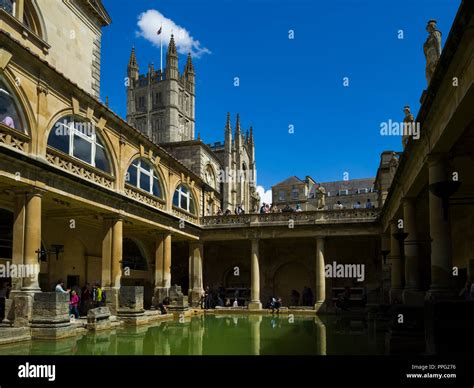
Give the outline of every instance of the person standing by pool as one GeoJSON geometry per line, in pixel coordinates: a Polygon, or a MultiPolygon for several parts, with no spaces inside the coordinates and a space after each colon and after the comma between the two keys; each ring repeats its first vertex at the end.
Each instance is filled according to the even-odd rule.
{"type": "Polygon", "coordinates": [[[87,284],[83,287],[81,294],[80,309],[80,315],[83,316],[87,315],[88,311],[93,307],[92,304],[92,290],[89,283],[85,283],[87,284]]]}
{"type": "Polygon", "coordinates": [[[76,291],[73,290],[71,293],[70,305],[69,314],[74,316],[77,319],[79,316],[78,307],[79,301],[79,297],[76,292],[76,291]]]}

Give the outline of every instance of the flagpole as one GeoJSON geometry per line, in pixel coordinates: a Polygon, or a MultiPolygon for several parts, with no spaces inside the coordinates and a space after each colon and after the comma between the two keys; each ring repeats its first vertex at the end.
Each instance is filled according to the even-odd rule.
{"type": "Polygon", "coordinates": [[[162,26],[161,24],[160,31],[160,65],[161,79],[163,79],[163,65],[162,61],[163,55],[162,36],[163,36],[162,26]]]}

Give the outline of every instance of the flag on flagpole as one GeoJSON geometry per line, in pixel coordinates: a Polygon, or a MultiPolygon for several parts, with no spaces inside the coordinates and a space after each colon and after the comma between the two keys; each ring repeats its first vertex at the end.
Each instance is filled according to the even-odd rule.
{"type": "Polygon", "coordinates": [[[162,36],[162,25],[161,25],[157,32],[157,35],[160,35],[160,79],[163,79],[163,60],[162,62],[163,57],[163,53],[162,36]]]}

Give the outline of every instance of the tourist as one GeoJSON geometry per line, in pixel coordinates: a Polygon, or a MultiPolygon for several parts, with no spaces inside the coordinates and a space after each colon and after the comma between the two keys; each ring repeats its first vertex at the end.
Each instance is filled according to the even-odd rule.
{"type": "Polygon", "coordinates": [[[281,302],[282,302],[281,298],[272,297],[271,307],[270,305],[272,314],[276,311],[278,315],[279,314],[279,310],[281,306],[281,302]]]}
{"type": "Polygon", "coordinates": [[[94,307],[100,307],[105,305],[105,292],[102,288],[100,284],[101,283],[96,283],[96,284],[93,289],[92,294],[92,298],[94,307]]]}
{"type": "Polygon", "coordinates": [[[361,204],[359,200],[356,204],[354,204],[353,208],[355,209],[359,209],[361,208],[361,204]]]}
{"type": "Polygon", "coordinates": [[[2,120],[1,119],[1,123],[11,128],[15,129],[15,124],[13,118],[7,113],[9,113],[7,108],[2,106],[1,108],[0,106],[0,116],[4,116],[2,120]]]}
{"type": "Polygon", "coordinates": [[[302,210],[300,204],[297,204],[296,207],[295,211],[298,212],[302,212],[302,210]]]}
{"type": "Polygon", "coordinates": [[[218,216],[222,216],[223,214],[223,212],[221,208],[219,207],[217,210],[216,215],[218,216]]]}
{"type": "Polygon", "coordinates": [[[296,290],[293,289],[291,292],[291,305],[294,306],[298,306],[299,304],[300,293],[296,290]]]}
{"type": "Polygon", "coordinates": [[[290,207],[288,203],[287,203],[285,207],[282,210],[282,212],[286,213],[293,212],[294,212],[294,209],[291,207],[290,207]]]}
{"type": "Polygon", "coordinates": [[[204,294],[204,309],[210,309],[210,298],[211,298],[210,294],[210,290],[209,286],[206,286],[204,294]]]}
{"type": "Polygon", "coordinates": [[[235,298],[233,304],[234,305],[231,307],[236,308],[240,305],[238,305],[238,301],[237,298],[235,298]]]}
{"type": "Polygon", "coordinates": [[[312,306],[313,302],[313,296],[311,288],[308,288],[306,285],[303,290],[302,298],[302,302],[303,306],[312,306]]]}
{"type": "Polygon", "coordinates": [[[370,202],[370,198],[368,198],[365,206],[366,209],[369,209],[373,208],[373,205],[371,201],[370,202]]]}
{"type": "Polygon", "coordinates": [[[227,209],[224,214],[226,216],[232,215],[231,214],[231,210],[229,209],[227,209]]]}
{"type": "Polygon", "coordinates": [[[79,316],[78,307],[79,301],[79,297],[76,292],[77,291],[72,290],[71,295],[71,297],[69,305],[69,315],[74,315],[74,316],[76,320],[79,316]]]}
{"type": "Polygon", "coordinates": [[[92,298],[92,291],[91,287],[89,283],[85,283],[87,284],[82,288],[80,302],[80,315],[82,316],[86,316],[89,310],[93,307],[92,298]]]}
{"type": "Polygon", "coordinates": [[[270,208],[270,212],[273,213],[279,213],[282,211],[275,205],[277,204],[272,204],[270,208]]]}
{"type": "Polygon", "coordinates": [[[60,279],[56,284],[55,288],[55,292],[62,293],[68,293],[70,292],[69,288],[68,290],[65,290],[64,285],[64,283],[62,279],[60,279]]]}
{"type": "Polygon", "coordinates": [[[225,301],[225,307],[231,307],[232,305],[230,301],[230,298],[226,298],[225,301]]]}
{"type": "Polygon", "coordinates": [[[260,214],[265,214],[266,212],[266,205],[264,202],[260,208],[260,214]]]}
{"type": "Polygon", "coordinates": [[[170,304],[170,299],[167,297],[165,297],[162,302],[161,301],[158,305],[159,310],[160,308],[161,315],[165,315],[168,314],[168,310],[167,306],[171,305],[170,304]]]}
{"type": "Polygon", "coordinates": [[[340,201],[336,201],[338,202],[334,205],[334,209],[338,210],[342,210],[344,207],[340,201]]]}

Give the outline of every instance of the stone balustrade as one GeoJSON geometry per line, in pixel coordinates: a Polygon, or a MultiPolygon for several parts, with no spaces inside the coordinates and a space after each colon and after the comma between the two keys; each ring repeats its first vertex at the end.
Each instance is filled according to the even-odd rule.
{"type": "Polygon", "coordinates": [[[257,226],[269,226],[288,225],[291,221],[296,225],[327,224],[342,223],[352,223],[376,221],[380,214],[380,209],[354,209],[332,210],[309,211],[286,213],[247,214],[242,215],[216,216],[207,216],[201,218],[201,225],[205,228],[234,227],[257,226]]]}

